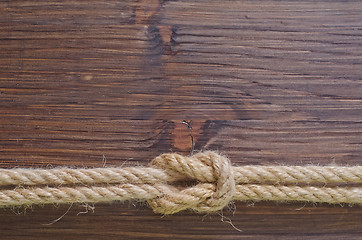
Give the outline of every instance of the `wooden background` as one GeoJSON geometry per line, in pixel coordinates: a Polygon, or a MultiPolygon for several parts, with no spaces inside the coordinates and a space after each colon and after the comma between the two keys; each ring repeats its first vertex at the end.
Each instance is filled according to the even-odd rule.
{"type": "MultiPolygon", "coordinates": [[[[99,0],[71,1],[0,0],[0,167],[51,167],[63,165],[92,167],[148,164],[152,158],[164,152],[178,152],[186,154],[203,149],[217,150],[229,156],[234,164],[361,165],[362,159],[362,1],[279,1],[275,0],[253,1],[199,1],[183,0],[103,1],[99,0]]],[[[362,208],[296,203],[236,203],[236,209],[225,209],[222,215],[199,215],[189,212],[163,217],[152,212],[144,203],[126,203],[96,204],[93,212],[91,206],[73,205],[67,213],[68,206],[49,206],[0,210],[0,239],[311,239],[362,239],[362,208]],[[228,223],[229,219],[244,232],[238,232],[228,223]],[[45,225],[65,214],[64,218],[51,225],[45,225]]]]}

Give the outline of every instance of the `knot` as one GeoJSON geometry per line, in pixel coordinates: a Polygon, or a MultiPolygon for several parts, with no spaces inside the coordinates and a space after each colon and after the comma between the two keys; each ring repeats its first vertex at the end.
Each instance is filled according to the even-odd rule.
{"type": "Polygon", "coordinates": [[[161,193],[159,197],[147,201],[155,212],[166,214],[172,214],[187,209],[192,209],[198,212],[214,212],[222,209],[231,201],[235,191],[234,175],[230,161],[225,157],[211,151],[201,152],[189,157],[182,156],[174,153],[170,154],[163,154],[155,158],[151,163],[152,166],[163,170],[170,176],[171,181],[168,183],[159,183],[158,188],[161,193]],[[188,187],[178,187],[169,184],[177,180],[192,181],[197,181],[196,185],[188,187]]]}

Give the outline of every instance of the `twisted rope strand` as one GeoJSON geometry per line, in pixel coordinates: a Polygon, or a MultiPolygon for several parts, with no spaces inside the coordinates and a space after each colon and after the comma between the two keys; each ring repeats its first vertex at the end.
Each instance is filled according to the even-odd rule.
{"type": "Polygon", "coordinates": [[[170,176],[162,170],[149,167],[129,167],[127,168],[102,168],[80,169],[65,168],[45,169],[24,169],[20,168],[10,169],[0,169],[0,186],[25,186],[46,185],[50,186],[84,184],[90,185],[91,184],[101,184],[105,183],[116,184],[131,183],[135,184],[142,183],[156,183],[162,181],[175,181],[174,177],[170,176]]]}
{"type": "Polygon", "coordinates": [[[234,196],[234,200],[245,201],[250,201],[248,200],[257,201],[298,201],[322,203],[339,204],[343,203],[356,204],[362,204],[362,187],[325,187],[303,186],[304,187],[296,186],[282,186],[264,185],[248,184],[246,185],[237,185],[236,187],[237,189],[234,196]]]}
{"type": "Polygon", "coordinates": [[[13,189],[0,189],[0,207],[36,204],[86,202],[99,202],[122,201],[136,199],[147,201],[156,213],[171,214],[187,209],[192,209],[198,212],[213,212],[224,208],[231,200],[250,201],[298,201],[319,202],[335,204],[341,203],[356,204],[362,204],[362,167],[308,166],[249,166],[233,167],[227,158],[214,152],[206,151],[187,157],[172,153],[160,155],[153,160],[150,167],[77,169],[63,168],[44,170],[46,169],[0,169],[0,187],[17,186],[13,189]],[[197,184],[192,186],[174,186],[173,183],[181,180],[193,180],[197,184]],[[340,184],[341,186],[329,186],[333,184],[340,184]]]}
{"type": "Polygon", "coordinates": [[[134,199],[149,199],[157,197],[160,193],[159,189],[155,186],[147,184],[143,185],[138,185],[125,184],[121,185],[114,185],[99,187],[100,186],[80,187],[81,186],[73,187],[46,187],[16,188],[12,190],[0,190],[0,206],[33,205],[31,204],[68,203],[90,203],[101,202],[122,201],[134,199]]]}
{"type": "MultiPolygon", "coordinates": [[[[155,212],[166,214],[172,214],[186,209],[191,208],[199,212],[210,212],[210,208],[201,203],[214,193],[216,186],[212,184],[206,184],[175,194],[173,198],[162,198],[162,200],[153,202],[152,199],[157,199],[165,194],[170,193],[168,186],[161,184],[152,185],[148,184],[135,185],[129,184],[123,184],[121,185],[113,185],[82,187],[44,187],[16,188],[12,190],[0,190],[0,207],[10,206],[57,203],[57,204],[72,203],[89,203],[119,201],[123,201],[136,199],[143,200],[148,200],[155,212]]],[[[358,204],[362,204],[362,188],[354,187],[336,187],[284,186],[246,184],[242,185],[236,185],[236,190],[233,196],[232,200],[245,201],[301,201],[325,203],[337,204],[341,203],[358,204]]]]}
{"type": "MultiPolygon", "coordinates": [[[[171,182],[182,180],[185,176],[178,173],[166,172],[164,170],[151,167],[128,167],[126,168],[101,168],[79,169],[66,168],[44,169],[24,169],[20,168],[8,169],[0,169],[0,186],[23,186],[46,185],[50,186],[83,184],[87,185],[92,184],[101,184],[105,183],[116,184],[131,183],[135,184],[146,183],[171,182]]],[[[253,166],[245,166],[231,167],[234,174],[234,180],[236,184],[315,184],[339,184],[362,183],[362,166],[347,167],[337,166],[253,166]]],[[[213,176],[211,167],[202,166],[197,172],[202,180],[212,182],[217,179],[213,176]]],[[[183,162],[188,162],[188,158],[183,156],[183,162]]]]}
{"type": "Polygon", "coordinates": [[[233,167],[236,183],[256,183],[261,184],[265,183],[278,184],[296,184],[300,183],[311,184],[339,184],[362,183],[362,166],[347,167],[337,166],[256,166],[252,166],[233,167]]]}

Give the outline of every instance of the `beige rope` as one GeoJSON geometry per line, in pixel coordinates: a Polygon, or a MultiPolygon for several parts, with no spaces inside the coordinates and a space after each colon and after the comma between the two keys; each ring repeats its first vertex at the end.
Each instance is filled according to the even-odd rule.
{"type": "MultiPolygon", "coordinates": [[[[157,162],[159,168],[149,167],[102,168],[78,169],[66,168],[44,169],[24,169],[20,168],[8,169],[0,169],[0,186],[21,186],[44,185],[52,186],[61,185],[84,184],[101,184],[106,183],[111,184],[115,183],[119,184],[128,183],[138,184],[143,183],[175,182],[191,176],[182,175],[182,162],[187,162],[190,169],[195,168],[194,172],[200,173],[198,177],[203,181],[213,182],[216,181],[212,167],[204,162],[199,162],[198,159],[202,154],[199,153],[187,158],[177,154],[163,154],[155,159],[154,164],[160,159],[167,158],[170,166],[162,166],[157,162]]],[[[362,183],[362,166],[345,167],[337,166],[252,166],[244,166],[232,167],[235,183],[240,184],[249,183],[262,184],[266,183],[271,184],[333,184],[362,183]]]]}
{"type": "Polygon", "coordinates": [[[46,185],[50,186],[82,184],[98,184],[107,183],[111,184],[116,183],[120,184],[127,183],[139,184],[140,183],[156,183],[162,181],[168,181],[174,178],[166,174],[163,170],[147,167],[128,167],[126,168],[103,168],[81,169],[64,168],[46,169],[24,169],[20,168],[10,169],[0,169],[0,186],[23,186],[46,185]]]}
{"type": "MultiPolygon", "coordinates": [[[[214,195],[216,187],[212,184],[204,184],[178,192],[170,191],[169,186],[161,184],[151,185],[147,184],[138,185],[126,184],[121,185],[80,187],[45,187],[17,188],[13,190],[0,190],[0,207],[8,206],[58,203],[88,203],[118,201],[122,201],[135,199],[148,200],[155,212],[166,214],[172,214],[187,209],[192,209],[199,212],[210,212],[219,210],[221,208],[216,204],[220,201],[213,202],[212,196],[214,195]]],[[[362,201],[362,189],[357,187],[342,187],[280,186],[266,185],[247,184],[243,185],[237,185],[232,200],[247,201],[298,201],[315,202],[337,204],[345,203],[352,204],[360,204],[362,201]]]]}
{"type": "Polygon", "coordinates": [[[225,157],[210,151],[206,151],[187,157],[175,153],[161,155],[153,160],[150,167],[75,169],[66,168],[50,169],[0,169],[0,186],[8,189],[0,189],[0,207],[20,205],[43,204],[51,203],[98,202],[122,201],[135,199],[146,200],[156,213],[171,214],[187,209],[192,209],[198,212],[212,212],[222,209],[232,200],[249,201],[306,201],[310,202],[362,204],[362,169],[359,165],[354,167],[316,166],[254,166],[232,167],[230,161],[225,157]],[[175,182],[182,180],[197,182],[193,186],[187,187],[177,186],[175,182]],[[17,186],[13,189],[8,188],[12,186],[17,186]]]}

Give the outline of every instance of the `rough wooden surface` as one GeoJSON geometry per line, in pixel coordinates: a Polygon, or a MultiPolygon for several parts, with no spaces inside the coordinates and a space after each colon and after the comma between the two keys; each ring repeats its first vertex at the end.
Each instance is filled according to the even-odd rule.
{"type": "MultiPolygon", "coordinates": [[[[150,0],[136,1],[20,1],[0,1],[0,167],[49,167],[61,165],[94,167],[145,164],[160,153],[174,151],[186,154],[203,149],[217,150],[228,155],[235,164],[329,164],[352,165],[362,164],[362,3],[358,1],[167,1],[150,0]]],[[[236,211],[225,209],[223,219],[220,215],[202,216],[188,212],[166,217],[156,215],[146,206],[136,203],[97,204],[94,210],[76,204],[67,212],[68,206],[53,206],[0,210],[0,229],[1,239],[195,239],[362,239],[362,208],[304,204],[248,203],[236,203],[236,211]],[[45,225],[67,213],[58,223],[45,225]],[[228,224],[228,217],[241,233],[228,224]]]]}

